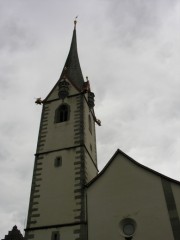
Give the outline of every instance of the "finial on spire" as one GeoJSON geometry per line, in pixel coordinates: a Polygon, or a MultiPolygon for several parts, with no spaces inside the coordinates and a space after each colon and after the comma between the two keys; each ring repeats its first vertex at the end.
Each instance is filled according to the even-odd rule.
{"type": "Polygon", "coordinates": [[[77,21],[78,15],[75,17],[74,24],[74,28],[76,28],[77,21]]]}

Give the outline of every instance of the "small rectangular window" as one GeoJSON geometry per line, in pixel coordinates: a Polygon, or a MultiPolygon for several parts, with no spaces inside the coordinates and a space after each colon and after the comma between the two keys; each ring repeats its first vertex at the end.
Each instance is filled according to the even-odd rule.
{"type": "Polygon", "coordinates": [[[60,235],[58,231],[53,231],[55,232],[52,232],[51,240],[60,240],[60,235]]]}
{"type": "Polygon", "coordinates": [[[90,143],[90,149],[92,152],[92,145],[90,143]]]}
{"type": "Polygon", "coordinates": [[[62,166],[62,157],[58,156],[59,157],[56,157],[54,161],[54,165],[55,167],[59,167],[62,166]]]}

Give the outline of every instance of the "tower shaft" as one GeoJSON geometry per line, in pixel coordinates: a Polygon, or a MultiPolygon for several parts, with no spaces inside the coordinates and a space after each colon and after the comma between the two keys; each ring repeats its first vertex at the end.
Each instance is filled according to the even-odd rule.
{"type": "Polygon", "coordinates": [[[85,185],[93,178],[97,175],[96,143],[95,132],[95,125],[93,108],[89,107],[88,98],[88,92],[83,90],[82,74],[80,69],[80,65],[76,65],[78,69],[76,75],[76,68],[72,67],[77,60],[78,56],[76,53],[77,49],[76,42],[75,29],[74,31],[70,51],[66,63],[69,62],[67,68],[63,71],[59,80],[51,92],[43,102],[43,106],[35,161],[32,183],[28,217],[26,232],[25,236],[27,240],[32,239],[36,240],[45,239],[57,240],[61,238],[64,240],[86,239],[87,232],[86,221],[86,206],[85,185]]]}

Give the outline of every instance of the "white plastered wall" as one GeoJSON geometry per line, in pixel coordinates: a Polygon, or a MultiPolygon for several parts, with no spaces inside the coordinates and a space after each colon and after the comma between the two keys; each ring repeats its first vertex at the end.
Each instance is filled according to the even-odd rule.
{"type": "Polygon", "coordinates": [[[160,177],[138,166],[126,158],[124,155],[118,154],[103,174],[87,189],[88,207],[88,228],[89,240],[98,240],[100,239],[107,240],[111,239],[116,240],[125,240],[119,225],[120,221],[125,218],[130,218],[134,219],[137,225],[136,231],[133,239],[144,240],[144,239],[149,240],[155,239],[162,240],[166,239],[173,240],[173,236],[170,223],[160,177]]]}

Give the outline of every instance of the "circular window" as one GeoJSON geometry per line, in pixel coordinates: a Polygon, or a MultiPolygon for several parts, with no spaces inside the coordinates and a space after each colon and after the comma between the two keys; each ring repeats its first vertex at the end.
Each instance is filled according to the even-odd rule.
{"type": "Polygon", "coordinates": [[[124,234],[130,236],[134,234],[135,230],[135,226],[131,223],[126,223],[128,224],[124,224],[123,229],[124,234]]]}
{"type": "Polygon", "coordinates": [[[123,236],[129,236],[127,237],[132,236],[133,236],[135,232],[136,228],[136,224],[134,220],[130,218],[126,218],[124,219],[120,222],[120,226],[121,230],[123,236]]]}

